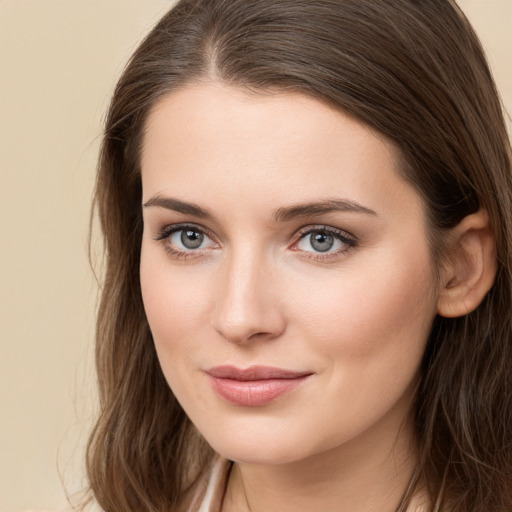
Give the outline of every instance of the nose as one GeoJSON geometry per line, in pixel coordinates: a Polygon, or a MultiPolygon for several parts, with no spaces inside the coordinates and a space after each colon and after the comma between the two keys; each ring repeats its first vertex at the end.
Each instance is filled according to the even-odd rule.
{"type": "Polygon", "coordinates": [[[280,294],[276,277],[276,271],[270,262],[265,262],[263,257],[257,255],[252,251],[248,250],[226,258],[223,270],[219,275],[218,290],[212,320],[212,326],[217,333],[232,343],[241,344],[258,340],[271,340],[277,338],[284,332],[286,325],[285,315],[281,307],[280,294]]]}

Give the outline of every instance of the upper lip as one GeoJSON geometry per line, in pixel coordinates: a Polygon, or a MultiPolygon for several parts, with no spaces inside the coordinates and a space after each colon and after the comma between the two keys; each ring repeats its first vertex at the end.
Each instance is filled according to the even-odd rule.
{"type": "Polygon", "coordinates": [[[306,371],[297,371],[273,367],[263,366],[253,366],[243,369],[228,365],[218,366],[206,370],[206,373],[213,377],[243,381],[250,381],[276,379],[293,379],[310,375],[314,372],[306,371]]]}

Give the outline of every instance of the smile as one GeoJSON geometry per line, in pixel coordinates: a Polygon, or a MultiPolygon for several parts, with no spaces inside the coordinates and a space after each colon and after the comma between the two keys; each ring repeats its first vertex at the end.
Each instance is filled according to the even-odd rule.
{"type": "Polygon", "coordinates": [[[213,390],[223,399],[235,405],[250,407],[254,407],[266,405],[281,396],[292,391],[302,384],[313,372],[299,372],[276,368],[260,366],[256,366],[245,369],[241,369],[231,366],[218,366],[206,371],[213,390]]]}

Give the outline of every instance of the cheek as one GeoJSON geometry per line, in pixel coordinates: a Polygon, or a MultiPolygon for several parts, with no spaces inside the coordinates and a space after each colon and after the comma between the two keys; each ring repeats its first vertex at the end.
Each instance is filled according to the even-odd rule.
{"type": "Polygon", "coordinates": [[[159,355],[164,345],[166,351],[180,350],[181,346],[190,346],[192,333],[197,335],[198,330],[204,328],[205,323],[204,319],[208,304],[208,288],[197,270],[187,270],[183,267],[170,265],[167,256],[163,250],[159,252],[145,249],[143,244],[140,270],[141,288],[145,311],[159,355]]]}
{"type": "Polygon", "coordinates": [[[380,259],[384,261],[379,265],[374,260],[371,265],[360,267],[356,273],[351,270],[342,271],[331,279],[320,282],[314,287],[308,287],[308,292],[296,289],[290,296],[299,298],[295,305],[295,310],[300,312],[302,330],[308,331],[308,338],[316,340],[315,347],[329,355],[334,360],[348,360],[359,361],[369,367],[373,364],[390,364],[397,366],[396,362],[409,362],[410,358],[417,359],[421,357],[436,311],[433,275],[427,250],[424,256],[416,254],[401,260],[401,264],[385,264],[397,260],[390,255],[380,259]]]}
{"type": "Polygon", "coordinates": [[[189,413],[196,407],[207,407],[204,398],[194,380],[197,376],[193,370],[197,367],[197,354],[201,349],[201,340],[208,339],[205,311],[208,300],[205,285],[194,272],[183,271],[184,267],[173,268],[169,263],[166,253],[162,256],[149,251],[145,255],[143,246],[140,271],[142,295],[146,314],[152,334],[158,358],[164,375],[169,386],[182,405],[189,413]]]}
{"type": "MultiPolygon", "coordinates": [[[[307,297],[307,304],[297,301],[295,306],[302,320],[296,331],[297,338],[304,342],[304,351],[319,357],[322,373],[322,387],[325,391],[325,398],[319,407],[329,434],[329,442],[350,438],[385,417],[389,411],[409,410],[413,390],[436,309],[428,260],[392,267],[387,272],[383,266],[380,272],[370,271],[352,274],[348,272],[306,294],[303,290],[295,290],[295,297],[307,297]]],[[[317,428],[312,420],[311,428],[317,428]]]]}

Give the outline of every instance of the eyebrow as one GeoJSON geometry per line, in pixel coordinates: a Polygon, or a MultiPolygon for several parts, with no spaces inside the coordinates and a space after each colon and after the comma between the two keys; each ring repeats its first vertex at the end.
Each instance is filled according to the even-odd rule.
{"type": "Polygon", "coordinates": [[[274,213],[274,222],[286,222],[298,218],[310,217],[335,212],[347,212],[362,213],[372,215],[377,215],[375,211],[360,204],[354,201],[346,199],[329,199],[318,201],[289,206],[280,208],[274,213]]]}
{"type": "Polygon", "coordinates": [[[186,202],[173,198],[167,197],[163,197],[159,195],[155,195],[142,205],[146,208],[154,206],[175,211],[180,213],[192,215],[199,218],[212,220],[213,216],[209,210],[203,208],[195,204],[186,202]]]}
{"type": "MultiPolygon", "coordinates": [[[[287,222],[299,218],[305,218],[335,212],[350,212],[377,215],[375,211],[360,204],[352,200],[344,199],[325,199],[327,200],[316,201],[278,208],[273,215],[273,221],[277,223],[282,222],[287,222]]],[[[168,197],[163,197],[159,195],[155,195],[142,205],[145,207],[158,207],[194,216],[203,219],[212,220],[214,217],[210,211],[195,204],[168,197]]]]}

